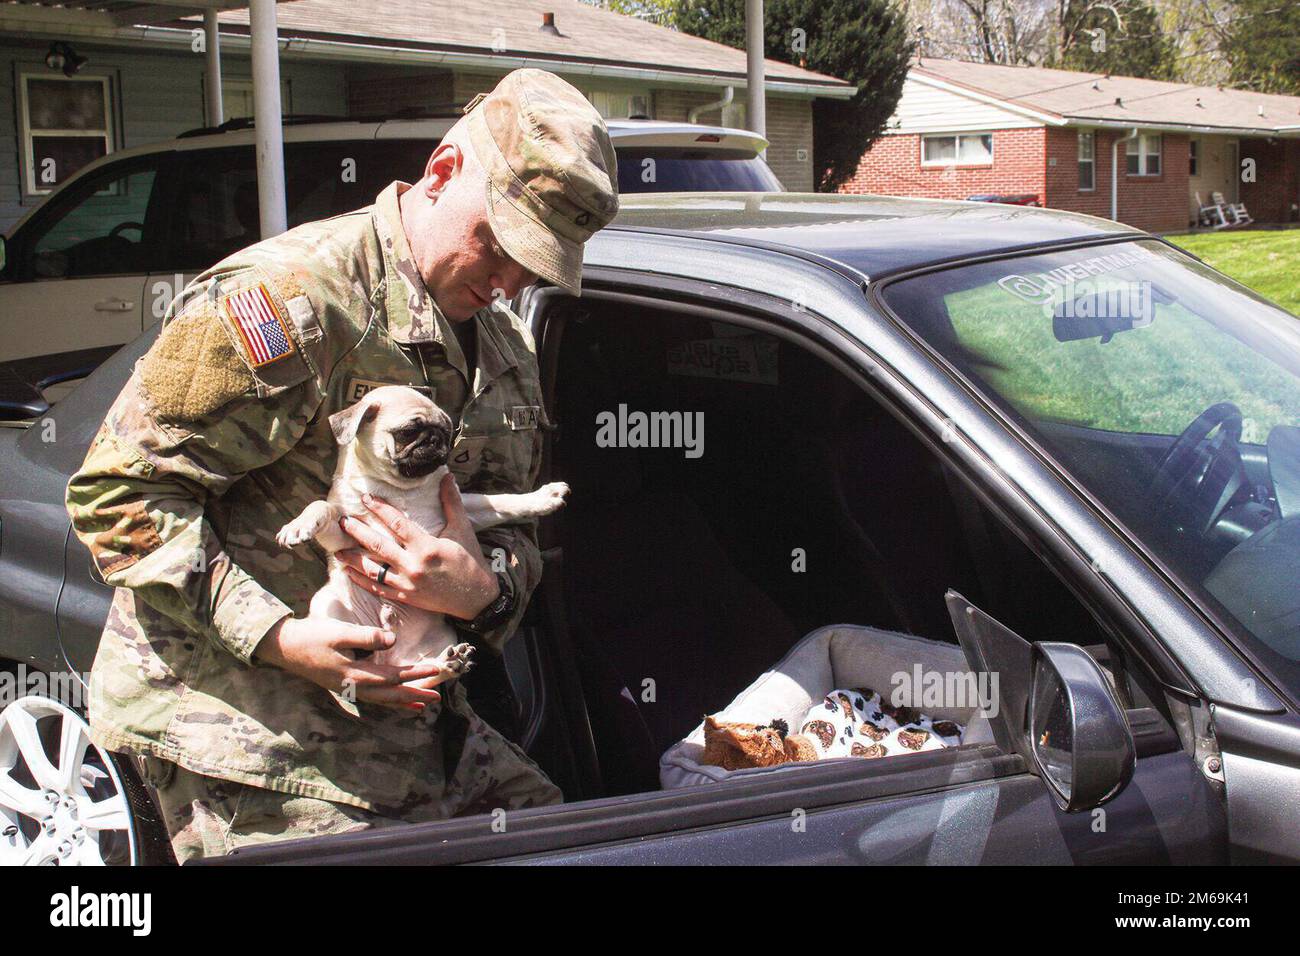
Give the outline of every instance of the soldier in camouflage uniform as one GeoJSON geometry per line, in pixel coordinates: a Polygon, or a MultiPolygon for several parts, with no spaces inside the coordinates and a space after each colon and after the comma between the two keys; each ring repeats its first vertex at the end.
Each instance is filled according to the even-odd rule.
{"type": "MultiPolygon", "coordinates": [[[[197,278],[173,304],[158,340],[137,365],[67,490],[73,527],[116,592],[93,670],[90,724],[97,745],[140,755],[181,860],[271,840],[557,802],[561,794],[529,759],[473,713],[457,680],[428,689],[431,666],[382,667],[350,653],[392,643],[384,631],[344,624],[309,631],[304,621],[310,598],[326,579],[324,554],[313,542],[284,551],[274,534],[309,502],[326,497],[338,451],[327,418],[381,383],[432,386],[436,402],[458,423],[448,467],[463,488],[480,492],[525,492],[537,485],[543,412],[534,342],[527,328],[501,301],[541,276],[577,295],[583,242],[617,212],[616,160],[601,118],[579,92],[551,73],[521,69],[469,105],[416,184],[392,183],[369,208],[293,229],[234,254],[197,278]],[[346,691],[353,680],[356,716],[342,708],[329,691],[346,691]]],[[[364,548],[377,537],[354,518],[344,525],[364,547],[339,556],[376,592],[469,621],[511,590],[514,609],[479,641],[498,652],[515,628],[542,569],[532,524],[470,532],[453,483],[445,483],[448,528],[408,555],[382,588],[375,580],[385,562],[364,548]]]]}

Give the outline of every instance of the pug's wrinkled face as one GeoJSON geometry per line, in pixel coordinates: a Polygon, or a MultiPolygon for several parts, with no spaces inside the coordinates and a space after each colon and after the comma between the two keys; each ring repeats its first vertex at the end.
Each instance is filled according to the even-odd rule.
{"type": "Polygon", "coordinates": [[[400,485],[419,481],[447,463],[451,444],[453,427],[450,417],[429,398],[414,389],[403,386],[385,386],[373,390],[352,406],[332,416],[329,421],[340,446],[351,445],[354,455],[366,473],[400,485]]]}

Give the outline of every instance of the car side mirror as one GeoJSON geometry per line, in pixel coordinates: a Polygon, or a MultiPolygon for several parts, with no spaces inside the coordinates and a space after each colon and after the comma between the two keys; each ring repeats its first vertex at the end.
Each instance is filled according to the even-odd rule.
{"type": "Polygon", "coordinates": [[[1030,749],[1039,772],[1062,811],[1077,812],[1098,807],[1119,794],[1132,778],[1136,765],[1136,748],[1124,711],[1099,664],[1078,645],[1055,642],[1038,642],[1034,647],[1029,713],[1030,749]]]}
{"type": "Polygon", "coordinates": [[[4,273],[7,264],[6,243],[4,235],[0,235],[0,276],[4,273]]]}

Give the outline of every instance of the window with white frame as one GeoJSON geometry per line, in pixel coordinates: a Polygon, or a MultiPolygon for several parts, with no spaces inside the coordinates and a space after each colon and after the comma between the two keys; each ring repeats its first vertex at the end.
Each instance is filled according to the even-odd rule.
{"type": "Polygon", "coordinates": [[[29,195],[47,195],[84,166],[112,151],[114,122],[110,78],[105,76],[66,77],[34,73],[20,75],[20,124],[25,163],[24,192],[29,195]]]}
{"type": "Polygon", "coordinates": [[[1200,141],[1197,139],[1189,139],[1189,175],[1194,177],[1198,175],[1199,161],[1199,145],[1200,141]]]}
{"type": "Polygon", "coordinates": [[[1091,131],[1083,131],[1078,134],[1078,155],[1077,153],[1079,189],[1081,191],[1092,191],[1095,187],[1095,134],[1091,131]]]}
{"type": "MultiPolygon", "coordinates": [[[[254,86],[251,78],[223,76],[221,81],[222,95],[222,123],[235,119],[246,118],[254,116],[254,86]]],[[[288,114],[293,112],[290,80],[286,77],[281,77],[281,114],[288,114]]]]}
{"type": "Polygon", "coordinates": [[[991,133],[925,135],[922,139],[922,166],[971,165],[990,165],[993,161],[993,137],[991,133]]]}
{"type": "Polygon", "coordinates": [[[1161,136],[1157,134],[1142,134],[1126,141],[1127,174],[1131,175],[1144,176],[1158,176],[1161,171],[1161,136]]]}
{"type": "Polygon", "coordinates": [[[638,91],[618,91],[596,90],[587,92],[587,97],[603,118],[627,118],[633,116],[650,116],[650,96],[648,90],[638,91]]]}

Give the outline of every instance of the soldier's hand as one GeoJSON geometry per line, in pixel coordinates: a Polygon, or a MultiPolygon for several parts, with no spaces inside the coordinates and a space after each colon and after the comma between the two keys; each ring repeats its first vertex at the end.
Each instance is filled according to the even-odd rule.
{"type": "Polygon", "coordinates": [[[390,631],[328,619],[302,619],[286,617],[270,629],[256,647],[255,657],[313,682],[329,690],[341,693],[354,692],[357,700],[405,710],[420,711],[429,703],[439,700],[441,695],[426,684],[435,680],[441,668],[430,662],[407,665],[384,665],[353,657],[354,650],[381,650],[392,646],[396,637],[390,631]]]}
{"type": "Polygon", "coordinates": [[[472,619],[499,595],[500,586],[481,550],[461,500],[454,476],[445,476],[440,490],[446,523],[440,534],[429,533],[408,519],[401,511],[379,498],[363,495],[363,502],[374,518],[390,530],[396,543],[356,518],[344,517],[339,524],[361,547],[335,552],[353,581],[379,597],[465,620],[472,619]],[[386,563],[389,567],[382,585],[378,583],[379,573],[386,563]]]}

